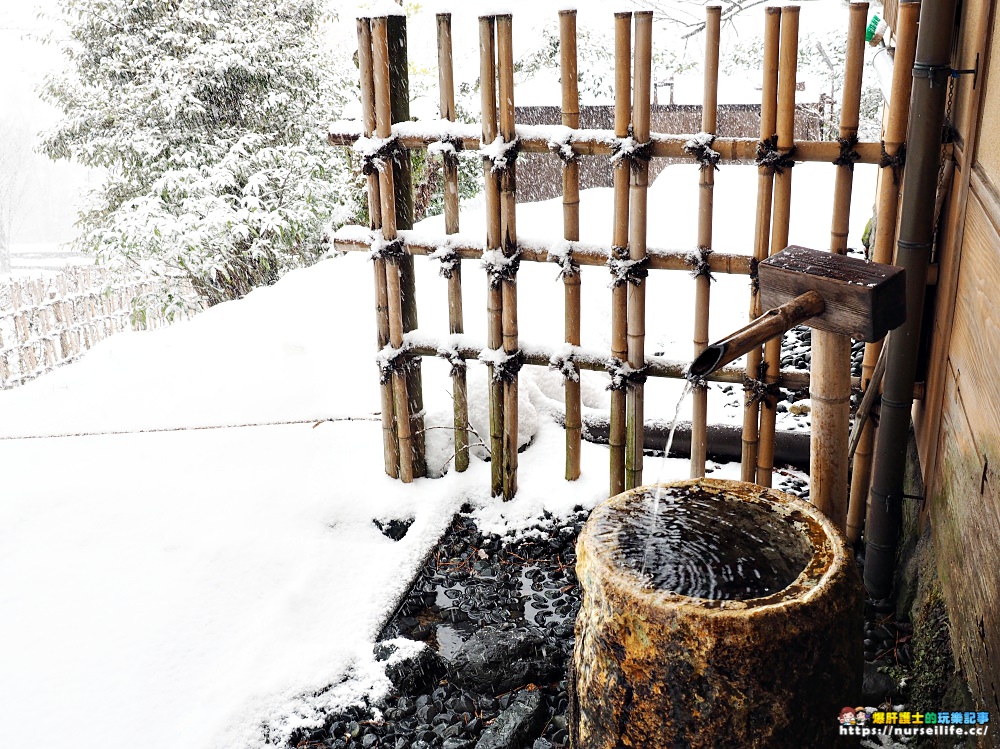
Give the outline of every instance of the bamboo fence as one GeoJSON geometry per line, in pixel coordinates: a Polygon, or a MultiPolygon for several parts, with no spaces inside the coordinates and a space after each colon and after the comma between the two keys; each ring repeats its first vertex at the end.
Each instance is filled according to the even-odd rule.
{"type": "MultiPolygon", "coordinates": [[[[712,277],[704,265],[704,257],[712,251],[715,165],[707,160],[701,164],[699,181],[698,250],[696,273],[695,326],[693,339],[694,357],[698,356],[709,343],[710,282],[712,277]]],[[[717,103],[721,17],[721,6],[706,6],[704,82],[701,129],[704,134],[715,134],[717,127],[717,103]]],[[[696,385],[693,389],[690,477],[697,478],[704,476],[707,451],[707,420],[708,386],[696,385]]]]}
{"type": "MultiPolygon", "coordinates": [[[[496,78],[496,40],[495,17],[481,17],[479,22],[480,30],[480,80],[482,115],[482,141],[483,145],[492,144],[498,136],[496,78]]],[[[503,462],[504,390],[496,366],[489,364],[489,390],[491,477],[491,492],[495,496],[503,492],[503,462]]],[[[493,167],[493,162],[484,156],[483,160],[487,225],[486,250],[495,254],[500,252],[501,213],[500,198],[500,175],[493,167]]],[[[488,320],[487,345],[491,351],[501,350],[503,342],[503,326],[502,289],[490,279],[490,285],[487,292],[488,320]]]]}
{"type": "MultiPolygon", "coordinates": [[[[374,76],[371,20],[360,17],[357,21],[357,29],[359,48],[359,68],[363,119],[366,138],[374,136],[376,122],[374,76]]],[[[384,465],[387,476],[399,478],[399,444],[396,430],[393,385],[390,378],[382,377],[380,388],[381,414],[383,437],[384,465]]],[[[389,344],[389,314],[386,263],[382,257],[374,257],[373,262],[376,308],[376,334],[378,351],[383,351],[389,344]]],[[[382,228],[381,199],[378,173],[373,171],[367,175],[369,227],[374,230],[382,228]]]]}
{"type": "MultiPolygon", "coordinates": [[[[514,97],[514,68],[511,14],[496,16],[498,68],[499,133],[505,144],[516,144],[514,97]]],[[[505,500],[513,498],[517,488],[518,441],[518,372],[516,367],[509,367],[503,381],[504,412],[503,429],[503,461],[502,494],[505,500]]],[[[516,160],[512,158],[500,172],[501,245],[504,262],[517,262],[516,203],[516,160]]],[[[519,354],[518,341],[517,296],[516,276],[506,273],[501,276],[502,330],[504,360],[510,362],[519,354]]]]}
{"type": "MultiPolygon", "coordinates": [[[[846,531],[849,492],[848,481],[848,445],[850,428],[851,366],[851,337],[816,329],[812,333],[811,386],[812,418],[810,468],[810,499],[842,532],[846,531]]],[[[839,136],[844,155],[836,169],[830,250],[834,254],[846,254],[854,168],[853,145],[857,138],[868,6],[867,2],[852,2],[849,7],[846,65],[839,136]]]]}
{"type": "MultiPolygon", "coordinates": [[[[437,14],[439,87],[440,91],[440,116],[442,120],[455,122],[455,110],[451,18],[450,13],[437,14]]],[[[452,375],[454,419],[455,468],[459,473],[468,469],[469,461],[468,402],[466,369],[453,363],[452,375]]],[[[444,149],[443,154],[445,231],[448,236],[459,232],[459,202],[458,155],[452,151],[444,149]]],[[[461,261],[457,258],[450,263],[446,272],[448,285],[449,332],[453,335],[461,335],[464,331],[462,292],[462,272],[461,261]]]]}
{"type": "MultiPolygon", "coordinates": [[[[764,142],[773,137],[777,140],[777,102],[781,9],[776,6],[767,6],[765,10],[765,18],[760,143],[764,142]]],[[[759,443],[760,404],[763,394],[763,389],[746,388],[744,401],[743,447],[741,465],[741,480],[756,483],[759,443]]],[[[754,260],[758,263],[769,256],[771,215],[773,201],[774,169],[762,164],[758,168],[758,187],[754,242],[754,260]]],[[[760,368],[763,354],[758,346],[747,353],[746,376],[748,382],[761,380],[760,368]]],[[[758,284],[752,282],[749,316],[752,321],[761,314],[758,284]]]]}
{"type": "Polygon", "coordinates": [[[13,388],[78,359],[101,340],[122,331],[154,329],[167,325],[170,321],[162,314],[152,311],[146,313],[141,320],[134,318],[132,300],[152,291],[148,284],[113,280],[103,268],[88,266],[68,266],[43,276],[0,279],[0,389],[13,388]]]}
{"type": "MultiPolygon", "coordinates": [[[[851,50],[845,75],[848,89],[839,141],[794,141],[798,7],[766,7],[760,140],[728,138],[716,134],[719,8],[708,7],[702,134],[693,139],[709,146],[697,154],[691,136],[650,133],[651,14],[615,12],[615,102],[613,131],[580,130],[575,11],[560,11],[563,126],[520,128],[515,122],[511,15],[484,16],[479,19],[481,125],[455,123],[450,15],[438,15],[441,122],[390,124],[385,19],[367,19],[359,25],[362,100],[366,114],[364,134],[403,149],[445,144],[445,222],[448,236],[457,233],[457,150],[479,151],[484,165],[486,222],[485,247],[450,236],[444,243],[396,229],[392,157],[370,176],[372,232],[346,227],[333,238],[338,251],[374,251],[377,287],[380,267],[385,269],[385,296],[376,300],[380,349],[406,361],[443,354],[454,364],[456,458],[468,461],[467,408],[462,361],[480,359],[489,369],[491,484],[494,495],[513,496],[517,487],[517,372],[522,364],[556,367],[564,373],[567,429],[565,475],[570,481],[580,475],[581,410],[579,372],[607,370],[612,375],[609,486],[611,495],[642,482],[643,384],[646,377],[686,377],[687,363],[645,354],[645,280],[649,270],[696,270],[695,354],[708,344],[710,273],[738,273],[750,277],[750,318],[761,315],[755,264],[788,245],[792,166],[801,160],[839,163],[830,250],[843,252],[850,192],[851,163],[879,163],[883,158],[882,143],[856,143],[860,51],[866,5],[855,4],[851,11],[851,50]],[[698,250],[646,247],[648,167],[650,158],[692,158],[700,162],[698,250]],[[516,153],[551,153],[563,159],[563,251],[518,236],[516,229],[516,153]],[[452,267],[449,283],[449,339],[446,343],[403,328],[399,270],[391,257],[439,254],[445,244],[452,267]],[[759,171],[753,257],[712,251],[714,164],[756,161],[759,171]],[[520,262],[558,262],[564,290],[565,342],[561,350],[526,346],[518,340],[516,271],[520,262]],[[613,220],[609,247],[579,241],[579,157],[606,156],[613,162],[613,220]],[[581,266],[607,265],[612,271],[610,353],[585,349],[581,345],[581,266]],[[483,260],[489,275],[486,341],[482,346],[462,335],[461,266],[463,260],[483,260]],[[394,252],[380,257],[377,249],[392,244],[394,252]]],[[[847,440],[843,393],[861,382],[848,376],[842,342],[820,357],[826,362],[812,374],[780,369],[780,337],[750,351],[746,366],[725,366],[704,379],[745,385],[742,478],[770,486],[773,465],[777,386],[812,389],[815,398],[829,400],[839,421],[826,421],[838,435],[812,452],[821,495],[846,494],[846,488],[822,476],[845,475],[846,458],[825,474],[818,464],[842,453],[847,440]]],[[[390,367],[386,427],[386,466],[390,468],[390,448],[396,444],[399,475],[404,481],[412,477],[406,366],[390,367]]],[[[692,476],[705,473],[707,392],[698,387],[692,419],[692,476]]],[[[351,145],[361,134],[344,125],[328,137],[331,144],[351,145]]],[[[895,200],[883,176],[880,212],[889,217],[888,201],[895,200]]],[[[899,149],[898,129],[888,132],[887,149],[899,149]]],[[[846,506],[829,511],[846,516],[846,506]]]]}
{"type": "MultiPolygon", "coordinates": [[[[378,17],[371,20],[372,36],[372,56],[376,134],[380,139],[387,139],[391,136],[390,70],[387,19],[378,17]]],[[[395,429],[399,447],[399,477],[406,484],[414,479],[413,452],[407,376],[404,369],[397,366],[390,370],[394,400],[395,429]]],[[[403,350],[403,312],[402,279],[397,255],[389,254],[385,258],[389,345],[396,353],[403,350]]],[[[379,171],[379,188],[381,207],[382,239],[390,245],[397,238],[394,176],[395,162],[389,157],[379,171]]],[[[400,362],[397,356],[393,362],[400,362]]]]}
{"type": "MultiPolygon", "coordinates": [[[[562,125],[575,130],[580,127],[575,10],[560,10],[560,57],[562,104],[562,125]]],[[[581,470],[582,410],[579,370],[574,367],[565,379],[566,449],[565,478],[570,481],[579,478],[581,470]]],[[[580,238],[579,227],[579,162],[577,158],[567,158],[563,165],[563,205],[564,239],[570,242],[578,242],[580,238]]],[[[570,264],[562,271],[564,291],[565,342],[572,346],[581,346],[581,280],[579,271],[570,264]]]]}
{"type": "MultiPolygon", "coordinates": [[[[789,159],[797,148],[794,139],[794,123],[798,44],[799,6],[783,6],[781,12],[778,87],[777,91],[776,144],[777,154],[789,159]]],[[[780,364],[781,336],[767,342],[764,347],[763,396],[760,400],[760,416],[756,479],[757,484],[767,487],[772,486],[772,477],[777,409],[776,389],[780,364]]],[[[770,256],[787,247],[791,210],[792,169],[787,166],[775,170],[770,256]]]]}
{"type": "MultiPolygon", "coordinates": [[[[635,12],[635,39],[633,85],[632,127],[634,139],[639,143],[647,143],[650,135],[650,104],[652,48],[652,11],[635,12]]],[[[630,171],[629,218],[629,262],[647,264],[647,196],[649,180],[649,160],[636,158],[630,171]]],[[[626,489],[642,485],[644,433],[644,385],[642,379],[630,383],[626,390],[626,489]]],[[[646,282],[644,276],[639,275],[624,285],[627,292],[627,361],[630,371],[641,372],[645,363],[646,282]]]]}
{"type": "MultiPolygon", "coordinates": [[[[629,136],[631,116],[631,81],[632,13],[618,11],[615,15],[615,105],[614,114],[615,138],[621,142],[629,136]]],[[[611,392],[611,413],[609,438],[610,460],[610,496],[620,493],[626,489],[626,410],[627,402],[624,382],[619,381],[611,392]]],[[[628,260],[630,162],[623,158],[616,161],[613,176],[613,204],[612,259],[619,262],[628,260]]],[[[619,367],[627,361],[627,282],[616,280],[611,293],[611,358],[619,367]]]]}
{"type": "MultiPolygon", "coordinates": [[[[876,262],[893,263],[901,182],[901,160],[909,115],[910,92],[916,48],[916,39],[919,4],[904,3],[899,5],[895,33],[896,43],[890,99],[884,130],[884,148],[886,155],[881,172],[877,204],[874,246],[871,259],[876,262]]],[[[850,498],[847,523],[847,537],[852,542],[860,541],[868,500],[874,442],[874,427],[870,419],[862,428],[853,461],[850,498]]],[[[867,390],[883,349],[884,340],[866,344],[861,373],[861,388],[867,390]]]]}

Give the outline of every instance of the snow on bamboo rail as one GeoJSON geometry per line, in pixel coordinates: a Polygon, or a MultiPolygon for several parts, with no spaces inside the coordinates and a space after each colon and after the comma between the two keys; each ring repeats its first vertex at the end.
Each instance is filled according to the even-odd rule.
{"type": "MultiPolygon", "coordinates": [[[[515,131],[520,151],[527,153],[556,153],[569,151],[578,156],[602,156],[610,158],[617,152],[620,142],[613,130],[593,129],[575,129],[560,125],[516,125],[515,131]]],[[[457,150],[476,152],[493,142],[483,143],[479,124],[457,123],[445,119],[397,123],[392,126],[392,137],[403,147],[409,149],[424,149],[440,142],[452,144],[457,150]]],[[[382,144],[380,139],[364,138],[361,123],[350,120],[333,122],[329,127],[328,143],[337,146],[355,146],[359,153],[372,153],[382,144]]],[[[757,157],[759,141],[755,139],[718,137],[712,142],[712,149],[720,155],[720,163],[729,162],[754,163],[757,157]]],[[[651,133],[649,157],[690,160],[687,144],[698,134],[669,134],[651,133]]],[[[833,162],[842,154],[838,141],[797,141],[794,159],[798,162],[833,162]]],[[[879,164],[882,157],[881,142],[860,142],[854,146],[858,157],[856,163],[879,164]]]]}

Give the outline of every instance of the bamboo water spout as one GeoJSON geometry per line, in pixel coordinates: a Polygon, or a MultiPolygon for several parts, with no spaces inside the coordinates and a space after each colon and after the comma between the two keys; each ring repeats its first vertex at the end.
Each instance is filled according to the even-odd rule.
{"type": "Polygon", "coordinates": [[[871,262],[855,257],[832,254],[797,246],[790,246],[758,265],[761,305],[769,310],[739,331],[710,345],[694,361],[688,370],[691,377],[705,377],[733,360],[800,323],[819,329],[867,341],[877,340],[903,322],[905,283],[903,271],[895,266],[871,262]]]}
{"type": "MultiPolygon", "coordinates": [[[[709,346],[694,360],[688,371],[689,378],[703,378],[740,356],[755,350],[765,341],[772,340],[800,322],[819,330],[870,342],[877,340],[905,321],[905,272],[895,266],[869,262],[860,258],[790,246],[758,265],[761,305],[770,309],[741,330],[709,346]]],[[[813,457],[823,459],[835,451],[847,450],[848,429],[826,418],[824,410],[816,409],[813,415],[813,429],[827,431],[829,447],[813,453],[813,457]]],[[[842,531],[847,523],[846,495],[840,504],[816,503],[842,531]]]]}
{"type": "Polygon", "coordinates": [[[689,371],[690,376],[700,378],[708,375],[737,358],[797,325],[824,312],[826,304],[822,296],[814,291],[807,291],[781,306],[769,310],[740,330],[706,347],[690,366],[689,371]]]}

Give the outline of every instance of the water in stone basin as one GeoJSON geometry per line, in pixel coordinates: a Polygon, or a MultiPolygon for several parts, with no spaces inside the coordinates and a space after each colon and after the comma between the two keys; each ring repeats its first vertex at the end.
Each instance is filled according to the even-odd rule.
{"type": "Polygon", "coordinates": [[[766,504],[744,501],[694,486],[666,488],[657,499],[650,493],[634,494],[621,511],[606,519],[598,531],[617,551],[617,562],[635,573],[643,585],[694,598],[713,600],[745,600],[763,597],[782,590],[795,580],[808,563],[810,556],[809,542],[784,513],[779,513],[766,504]],[[659,505],[653,515],[654,502],[659,505]]]}

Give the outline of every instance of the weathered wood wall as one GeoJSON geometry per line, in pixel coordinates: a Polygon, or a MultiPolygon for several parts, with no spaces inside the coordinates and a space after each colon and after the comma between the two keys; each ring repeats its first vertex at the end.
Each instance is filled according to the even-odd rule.
{"type": "Polygon", "coordinates": [[[937,244],[938,282],[933,303],[930,353],[926,364],[926,401],[914,411],[940,575],[952,625],[951,635],[957,661],[980,708],[1000,714],[1000,447],[1000,207],[1000,120],[994,115],[1000,108],[1000,33],[989,0],[971,0],[962,6],[955,68],[974,68],[978,54],[981,75],[975,83],[970,75],[957,79],[951,120],[957,129],[954,181],[937,244]]]}

